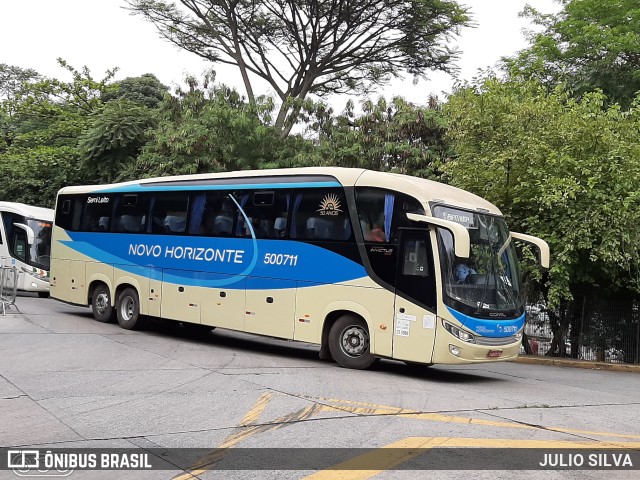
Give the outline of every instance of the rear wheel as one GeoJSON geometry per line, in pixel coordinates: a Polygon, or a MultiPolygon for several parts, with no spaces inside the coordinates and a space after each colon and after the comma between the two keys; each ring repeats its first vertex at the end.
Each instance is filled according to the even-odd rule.
{"type": "Polygon", "coordinates": [[[366,322],[361,318],[350,315],[344,315],[337,320],[331,328],[329,335],[329,347],[331,354],[336,362],[342,367],[356,369],[365,369],[371,366],[377,359],[370,352],[370,338],[366,322]]]}
{"type": "Polygon", "coordinates": [[[122,328],[130,330],[139,329],[143,327],[144,319],[140,314],[140,306],[138,294],[135,289],[129,287],[123,290],[118,296],[116,306],[116,310],[118,322],[122,328]]]}
{"type": "Polygon", "coordinates": [[[107,323],[113,320],[115,315],[109,289],[105,284],[100,284],[94,288],[92,296],[92,309],[94,318],[98,321],[103,323],[107,323]]]}

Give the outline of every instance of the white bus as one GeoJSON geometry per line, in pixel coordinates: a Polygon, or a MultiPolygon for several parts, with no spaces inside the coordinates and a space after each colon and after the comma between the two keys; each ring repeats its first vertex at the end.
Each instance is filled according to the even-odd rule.
{"type": "Polygon", "coordinates": [[[344,168],[299,168],[155,178],[110,185],[65,187],[59,191],[53,233],[51,291],[54,299],[92,307],[95,319],[106,323],[115,317],[124,329],[140,328],[146,317],[162,317],[209,330],[216,327],[317,344],[322,358],[332,358],[343,367],[366,368],[380,357],[424,364],[462,364],[513,359],[520,346],[525,314],[514,237],[538,245],[542,266],[549,267],[549,248],[543,240],[510,232],[498,208],[482,198],[448,185],[403,175],[344,168]]]}
{"type": "Polygon", "coordinates": [[[49,297],[49,277],[51,240],[54,210],[31,206],[19,203],[7,202],[0,202],[0,263],[4,266],[17,266],[18,274],[17,289],[22,291],[37,292],[40,297],[49,297]]]}

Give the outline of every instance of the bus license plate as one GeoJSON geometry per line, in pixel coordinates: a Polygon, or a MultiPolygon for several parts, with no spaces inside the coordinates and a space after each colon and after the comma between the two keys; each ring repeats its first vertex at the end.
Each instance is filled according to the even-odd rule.
{"type": "Polygon", "coordinates": [[[501,356],[503,352],[502,350],[490,350],[488,353],[488,357],[496,358],[501,356]]]}

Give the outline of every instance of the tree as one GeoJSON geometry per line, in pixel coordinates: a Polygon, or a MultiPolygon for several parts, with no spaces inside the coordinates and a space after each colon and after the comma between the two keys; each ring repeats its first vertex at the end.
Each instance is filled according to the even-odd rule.
{"type": "Polygon", "coordinates": [[[11,144],[16,134],[15,128],[16,128],[15,122],[12,122],[14,101],[16,97],[26,84],[32,83],[40,80],[41,76],[34,70],[30,69],[24,69],[19,67],[6,64],[0,64],[0,153],[6,150],[11,144]]]}
{"type": "Polygon", "coordinates": [[[105,182],[111,182],[121,180],[128,165],[135,161],[147,141],[147,131],[157,124],[157,120],[151,109],[142,104],[136,103],[126,98],[108,101],[101,110],[92,115],[88,128],[84,130],[79,139],[79,148],[83,155],[83,162],[92,181],[105,182]]]}
{"type": "Polygon", "coordinates": [[[302,101],[308,96],[350,92],[363,92],[405,72],[423,78],[427,69],[451,70],[451,63],[457,54],[447,44],[447,40],[461,27],[469,24],[468,11],[453,0],[385,1],[361,0],[323,1],[265,0],[180,0],[179,5],[161,0],[127,0],[131,10],[153,23],[167,40],[212,62],[238,66],[249,102],[257,101],[252,77],[266,82],[282,102],[275,121],[275,127],[283,137],[289,135],[302,101]]]}
{"type": "Polygon", "coordinates": [[[16,95],[22,88],[24,84],[38,80],[42,77],[35,70],[31,69],[27,69],[2,63],[0,66],[0,100],[10,100],[14,99],[16,95]]]}
{"type": "Polygon", "coordinates": [[[311,163],[349,167],[366,168],[379,171],[389,171],[419,176],[427,178],[437,178],[441,175],[440,167],[446,155],[447,147],[444,137],[446,130],[446,121],[435,98],[431,98],[428,106],[417,106],[407,102],[402,97],[395,97],[388,102],[382,97],[376,102],[368,100],[362,103],[362,114],[356,115],[353,102],[348,102],[345,112],[334,118],[331,111],[327,106],[318,105],[311,118],[313,132],[318,138],[316,150],[310,155],[311,163]]]}
{"type": "Polygon", "coordinates": [[[188,91],[178,91],[177,97],[167,96],[160,105],[158,112],[158,123],[156,128],[149,131],[149,140],[142,154],[126,173],[131,177],[146,177],[173,174],[186,174],[261,168],[265,165],[273,165],[281,141],[274,128],[267,125],[273,105],[268,101],[259,99],[253,104],[247,104],[236,91],[225,86],[212,84],[213,77],[205,77],[203,86],[194,78],[187,79],[188,91]]]}
{"type": "Polygon", "coordinates": [[[525,231],[545,239],[551,246],[552,262],[547,284],[542,286],[549,305],[557,307],[551,313],[556,326],[555,344],[572,324],[572,333],[579,332],[579,316],[583,299],[593,297],[618,297],[625,292],[640,292],[640,238],[637,234],[640,212],[640,95],[626,112],[617,105],[606,107],[606,97],[600,92],[586,93],[578,100],[559,87],[550,92],[538,82],[500,81],[486,78],[479,84],[460,89],[450,97],[446,109],[450,122],[449,137],[455,156],[444,167],[452,183],[482,196],[496,204],[505,214],[513,230],[525,231]]]}
{"type": "Polygon", "coordinates": [[[120,81],[115,82],[111,85],[115,87],[106,92],[102,95],[102,101],[106,103],[112,100],[119,99],[126,99],[130,101],[144,106],[148,108],[157,108],[160,103],[168,92],[168,87],[162,84],[155,75],[148,73],[138,77],[128,77],[120,81]]]}
{"type": "Polygon", "coordinates": [[[85,167],[84,160],[78,147],[78,138],[90,123],[90,114],[102,109],[101,95],[108,90],[114,71],[109,71],[104,79],[95,81],[86,67],[80,71],[75,69],[59,58],[59,62],[72,76],[71,82],[29,75],[13,90],[14,95],[1,103],[5,116],[0,115],[0,119],[11,133],[10,142],[0,142],[0,175],[11,180],[0,185],[0,198],[52,207],[58,189],[68,184],[86,183],[94,179],[85,167]],[[11,112],[10,117],[5,112],[11,112]]]}
{"type": "Polygon", "coordinates": [[[543,32],[531,36],[531,46],[521,52],[515,58],[505,59],[513,75],[538,79],[552,88],[559,83],[565,82],[569,90],[578,96],[600,88],[608,98],[610,104],[619,103],[626,108],[630,106],[636,93],[640,90],[640,11],[637,0],[604,1],[600,0],[559,0],[564,8],[557,14],[543,14],[528,6],[522,14],[543,28],[543,32]]]}

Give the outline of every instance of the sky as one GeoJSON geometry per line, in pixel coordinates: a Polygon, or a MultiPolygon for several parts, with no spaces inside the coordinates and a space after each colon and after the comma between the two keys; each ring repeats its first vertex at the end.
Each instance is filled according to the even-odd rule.
{"type": "MultiPolygon", "coordinates": [[[[161,38],[152,24],[125,10],[125,0],[0,0],[0,62],[25,68],[31,68],[48,77],[68,79],[63,69],[57,64],[56,59],[60,56],[76,69],[87,65],[95,79],[103,78],[106,69],[118,67],[117,79],[153,72],[166,86],[179,85],[186,74],[199,75],[208,68],[215,67],[218,81],[236,87],[244,94],[238,73],[231,67],[216,67],[193,54],[179,49],[161,38]]],[[[470,8],[476,28],[464,28],[454,43],[463,52],[458,62],[460,80],[470,80],[481,69],[494,66],[500,57],[510,55],[527,46],[523,29],[530,27],[526,19],[517,17],[527,3],[545,13],[557,11],[560,7],[552,0],[459,0],[470,8]]],[[[428,73],[428,80],[421,80],[415,86],[410,76],[403,81],[396,80],[372,96],[376,98],[383,95],[389,97],[400,95],[415,103],[425,104],[430,94],[443,98],[452,89],[455,79],[441,72],[428,73]]],[[[341,97],[330,100],[337,103],[347,98],[341,97]]],[[[270,94],[266,87],[257,94],[270,94]]]]}

